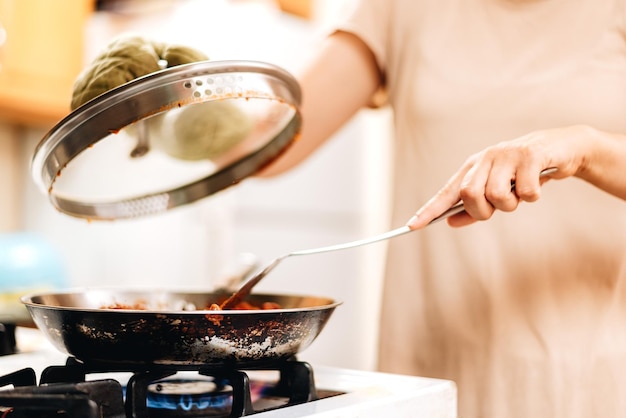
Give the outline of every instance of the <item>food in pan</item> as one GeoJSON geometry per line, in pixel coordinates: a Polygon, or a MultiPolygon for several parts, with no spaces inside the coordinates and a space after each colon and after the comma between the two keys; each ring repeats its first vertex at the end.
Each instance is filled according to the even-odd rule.
{"type": "MultiPolygon", "coordinates": [[[[274,302],[263,302],[260,306],[254,305],[246,301],[242,301],[233,307],[232,310],[264,310],[277,309],[281,309],[280,305],[274,302]]],[[[211,304],[207,310],[221,310],[220,304],[211,304]]]]}
{"type": "MultiPolygon", "coordinates": [[[[151,306],[151,304],[144,300],[137,300],[132,303],[127,303],[115,302],[110,304],[102,305],[100,309],[129,310],[180,310],[184,311],[205,310],[209,310],[216,311],[221,309],[219,304],[213,303],[204,307],[198,308],[193,304],[188,302],[180,301],[168,304],[158,304],[158,306],[151,306]]],[[[281,307],[278,303],[266,301],[259,305],[255,305],[245,301],[242,301],[233,307],[232,310],[262,310],[281,309],[281,307]]]]}
{"type": "Polygon", "coordinates": [[[148,309],[144,303],[139,302],[134,304],[116,303],[109,305],[104,305],[99,308],[103,309],[109,309],[130,310],[148,310],[148,309]]]}

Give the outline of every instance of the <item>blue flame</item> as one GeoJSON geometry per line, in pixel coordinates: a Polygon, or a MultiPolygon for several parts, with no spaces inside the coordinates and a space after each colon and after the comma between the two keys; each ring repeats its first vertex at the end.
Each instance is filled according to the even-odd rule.
{"type": "Polygon", "coordinates": [[[175,410],[179,409],[184,411],[199,410],[203,410],[209,408],[218,409],[232,407],[232,399],[230,394],[225,394],[217,395],[213,394],[205,395],[179,395],[175,396],[166,394],[149,394],[147,402],[148,408],[175,410]]]}
{"type": "Polygon", "coordinates": [[[195,395],[180,395],[176,396],[157,394],[151,394],[148,398],[147,404],[148,408],[176,410],[191,411],[195,409],[200,410],[211,408],[216,409],[228,408],[232,406],[232,399],[229,394],[221,395],[193,396],[195,395]]]}
{"type": "Polygon", "coordinates": [[[226,410],[232,407],[232,387],[226,384],[227,382],[217,381],[210,379],[199,378],[197,379],[166,379],[154,382],[149,385],[146,402],[148,408],[156,409],[186,411],[198,410],[200,411],[209,409],[218,410],[226,410]]]}
{"type": "MultiPolygon", "coordinates": [[[[218,389],[213,392],[184,394],[178,393],[172,393],[149,390],[147,395],[146,406],[150,409],[156,409],[187,412],[191,411],[214,410],[229,411],[233,403],[232,394],[232,390],[227,379],[212,379],[222,391],[218,389]]],[[[250,391],[251,399],[253,403],[266,396],[276,396],[271,392],[275,387],[275,382],[268,382],[250,381],[250,391]]],[[[184,379],[180,380],[174,380],[180,383],[185,383],[195,381],[192,379],[184,379]]],[[[172,381],[164,380],[156,383],[172,384],[172,381]]],[[[124,395],[127,389],[124,385],[124,395]]],[[[204,381],[200,379],[197,381],[204,381]]]]}

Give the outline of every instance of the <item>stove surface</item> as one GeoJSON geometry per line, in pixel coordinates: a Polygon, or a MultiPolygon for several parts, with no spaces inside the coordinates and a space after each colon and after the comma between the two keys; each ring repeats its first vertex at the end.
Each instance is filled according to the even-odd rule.
{"type": "MultiPolygon", "coordinates": [[[[340,392],[337,395],[309,402],[263,412],[255,413],[254,417],[264,418],[331,417],[357,417],[361,418],[387,416],[419,418],[423,417],[436,418],[457,418],[456,386],[453,382],[444,380],[337,368],[315,365],[313,369],[315,384],[319,391],[340,392]]],[[[55,349],[37,330],[18,328],[17,337],[19,353],[0,357],[0,375],[4,375],[29,366],[40,376],[42,371],[50,365],[64,365],[68,356],[55,349]]],[[[88,375],[87,380],[114,379],[125,385],[131,375],[123,373],[99,373],[95,375],[88,375]]],[[[276,377],[272,371],[253,370],[248,372],[250,379],[258,382],[271,381],[276,377]]],[[[175,377],[185,377],[187,372],[178,372],[175,377]]]]}

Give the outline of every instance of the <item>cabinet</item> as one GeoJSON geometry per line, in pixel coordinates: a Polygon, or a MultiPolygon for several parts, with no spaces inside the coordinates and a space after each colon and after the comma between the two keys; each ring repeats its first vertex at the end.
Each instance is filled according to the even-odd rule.
{"type": "Polygon", "coordinates": [[[73,81],[81,70],[83,63],[83,35],[86,22],[94,7],[94,0],[0,0],[0,20],[6,34],[4,45],[0,46],[0,118],[15,123],[43,126],[51,126],[67,114],[73,81]]]}

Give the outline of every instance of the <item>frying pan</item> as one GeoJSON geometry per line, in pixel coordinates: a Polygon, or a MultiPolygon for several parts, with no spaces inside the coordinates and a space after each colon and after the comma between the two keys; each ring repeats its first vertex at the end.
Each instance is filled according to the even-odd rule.
{"type": "Polygon", "coordinates": [[[37,326],[57,349],[86,363],[117,365],[123,370],[154,365],[182,367],[187,366],[259,366],[290,358],[310,345],[323,329],[334,310],[340,303],[328,298],[311,296],[256,294],[250,296],[248,301],[258,307],[264,302],[278,303],[281,309],[213,311],[201,309],[226,298],[229,294],[149,291],[87,290],[58,293],[43,293],[24,296],[21,300],[26,306],[37,326]],[[126,305],[139,309],[116,309],[111,307],[126,305]]]}

